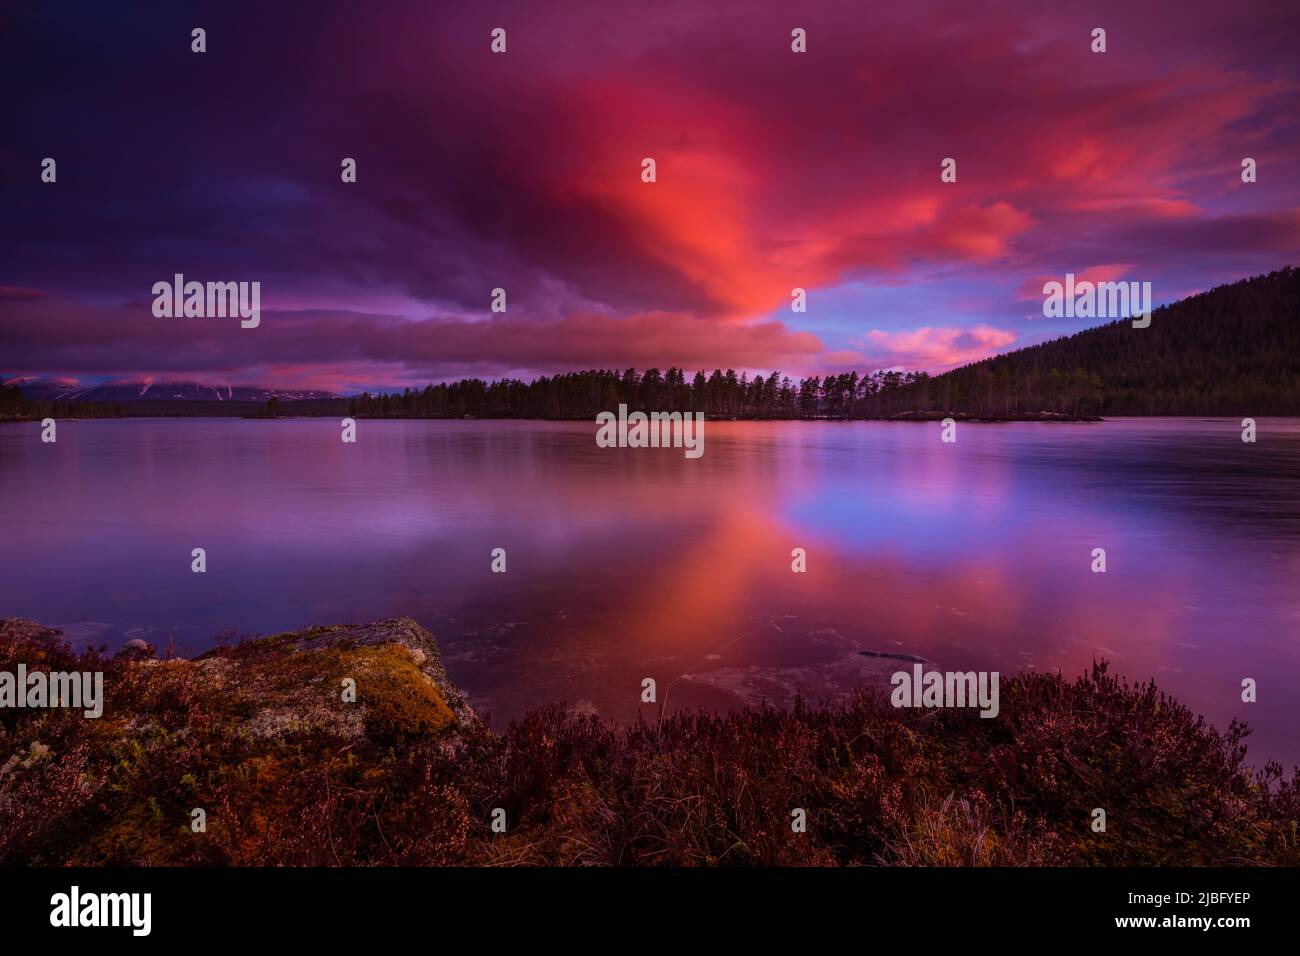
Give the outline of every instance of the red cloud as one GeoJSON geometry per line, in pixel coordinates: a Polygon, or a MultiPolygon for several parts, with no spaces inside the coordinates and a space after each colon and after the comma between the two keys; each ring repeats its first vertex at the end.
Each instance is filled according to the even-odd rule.
{"type": "MultiPolygon", "coordinates": [[[[262,68],[230,77],[220,97],[192,101],[182,121],[194,128],[227,130],[215,145],[160,130],[180,151],[104,150],[103,131],[154,124],[156,73],[147,61],[125,63],[106,79],[46,37],[14,45],[16,78],[58,67],[59,88],[27,87],[34,142],[67,137],[69,151],[106,158],[96,182],[45,188],[5,160],[31,151],[0,145],[7,218],[0,244],[0,330],[7,369],[172,373],[199,369],[234,376],[386,370],[397,380],[648,363],[821,370],[843,359],[851,317],[792,316],[763,323],[797,286],[812,291],[853,280],[913,287],[923,300],[930,282],[981,286],[981,314],[861,339],[876,363],[942,368],[1014,342],[998,323],[1024,310],[1013,297],[1039,298],[1045,277],[1130,275],[1159,281],[1158,290],[1199,288],[1279,266],[1300,254],[1300,128],[1293,122],[1300,22],[1284,4],[1098,3],[1086,19],[1025,0],[979,9],[919,0],[882,14],[851,0],[824,0],[799,8],[810,52],[789,52],[790,5],[769,0],[716,5],[672,0],[596,14],[588,2],[558,0],[495,13],[476,5],[388,4],[364,18],[325,4],[306,39],[286,12],[241,35],[241,56],[262,68]],[[143,325],[134,311],[72,306],[71,301],[128,301],[172,273],[264,281],[265,330],[143,325]],[[493,57],[484,39],[508,12],[511,52],[493,57]],[[360,181],[342,188],[332,157],[359,153],[360,181]],[[487,319],[486,300],[496,286],[510,290],[510,318],[487,319]],[[1095,21],[1107,24],[1111,52],[1092,55],[1087,33],[1095,21]],[[1259,159],[1259,183],[1240,184],[1240,159],[1259,159]],[[293,302],[336,305],[336,311],[286,312],[293,302]],[[641,160],[656,159],[658,182],[641,182],[641,160]],[[957,160],[957,182],[939,180],[944,157],[957,160]]],[[[129,32],[129,22],[104,21],[105,44],[129,32]]]]}

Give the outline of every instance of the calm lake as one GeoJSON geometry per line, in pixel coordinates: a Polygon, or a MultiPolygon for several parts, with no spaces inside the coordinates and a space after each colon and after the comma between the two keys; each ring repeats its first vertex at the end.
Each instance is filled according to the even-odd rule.
{"type": "Polygon", "coordinates": [[[60,422],[57,444],[42,444],[37,424],[0,425],[0,616],[29,617],[112,647],[137,636],[188,655],[207,649],[221,631],[263,635],[310,625],[410,615],[437,636],[451,677],[498,726],[532,706],[555,701],[624,721],[639,710],[642,678],[653,677],[668,708],[833,695],[911,664],[858,651],[921,656],[941,669],[1082,671],[1098,657],[1132,680],[1151,679],[1221,727],[1236,716],[1252,724],[1251,762],[1300,760],[1300,421],[1260,419],[1258,443],[1242,443],[1239,420],[1123,419],[1097,424],[962,424],[952,445],[932,423],[706,423],[704,457],[688,461],[680,449],[599,449],[593,423],[361,420],[356,445],[342,444],[338,420],[137,420],[60,422]],[[191,573],[191,549],[206,548],[207,573],[191,573]],[[1258,703],[1240,701],[1245,676],[1259,682],[1258,703]],[[507,549],[507,573],[491,573],[492,549],[507,549]],[[807,573],[791,573],[791,549],[807,552],[807,573]],[[1091,572],[1093,548],[1106,549],[1107,573],[1091,572]]]}

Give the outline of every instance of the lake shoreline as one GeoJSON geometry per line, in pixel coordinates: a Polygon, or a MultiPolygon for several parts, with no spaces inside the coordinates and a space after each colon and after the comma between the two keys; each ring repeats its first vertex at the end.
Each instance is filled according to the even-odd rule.
{"type": "Polygon", "coordinates": [[[0,780],[13,799],[0,802],[0,863],[36,865],[874,865],[1296,865],[1300,860],[1293,829],[1300,814],[1300,777],[1245,767],[1239,727],[1220,733],[1151,685],[1132,686],[1113,679],[1103,663],[1077,679],[1023,673],[1005,681],[1001,715],[989,721],[965,709],[920,712],[892,708],[868,691],[832,707],[747,707],[729,714],[684,713],[621,727],[553,705],[533,710],[498,735],[487,729],[447,678],[434,637],[408,617],[357,625],[319,626],[218,648],[193,659],[160,659],[141,641],[111,657],[73,650],[56,630],[18,619],[0,620],[0,670],[103,671],[107,693],[101,720],[62,710],[0,710],[5,755],[0,780]]]}

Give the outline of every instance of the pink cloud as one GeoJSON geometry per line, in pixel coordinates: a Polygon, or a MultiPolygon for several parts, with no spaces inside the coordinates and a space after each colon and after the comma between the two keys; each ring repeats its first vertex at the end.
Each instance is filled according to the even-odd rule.
{"type": "Polygon", "coordinates": [[[623,317],[589,312],[540,321],[522,312],[473,322],[449,315],[418,320],[340,310],[264,311],[258,329],[241,329],[237,319],[154,319],[147,301],[103,308],[62,300],[56,303],[11,303],[0,309],[0,339],[8,342],[5,370],[22,373],[74,368],[86,374],[165,379],[190,378],[239,384],[278,384],[278,373],[290,374],[296,388],[336,388],[339,381],[358,381],[380,371],[392,381],[414,384],[447,377],[527,374],[583,368],[662,367],[711,368],[813,367],[825,348],[817,336],[774,321],[720,324],[677,313],[646,313],[623,317]]]}
{"type": "MultiPolygon", "coordinates": [[[[1084,281],[1093,283],[1117,281],[1129,275],[1135,267],[1131,264],[1112,263],[1092,266],[1079,270],[1067,270],[1073,272],[1076,284],[1084,281]]],[[[1049,282],[1065,283],[1065,273],[1058,275],[1042,275],[1029,277],[1018,289],[1021,301],[1043,300],[1043,286],[1049,282]]]]}
{"type": "Polygon", "coordinates": [[[1018,337],[1016,332],[985,325],[970,328],[952,327],[924,327],[900,332],[870,331],[860,344],[869,366],[875,368],[897,367],[944,370],[991,356],[1011,345],[1018,337]]]}

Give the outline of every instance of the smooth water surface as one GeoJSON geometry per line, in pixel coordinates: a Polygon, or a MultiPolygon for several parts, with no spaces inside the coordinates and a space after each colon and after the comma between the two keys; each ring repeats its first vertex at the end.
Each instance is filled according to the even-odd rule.
{"type": "Polygon", "coordinates": [[[1236,715],[1252,723],[1251,760],[1300,761],[1300,421],[1261,420],[1257,444],[1243,444],[1236,420],[1128,420],[1091,424],[962,424],[955,444],[943,444],[933,423],[707,423],[704,457],[689,461],[679,449],[597,449],[594,423],[361,420],[357,445],[342,444],[338,420],[139,420],[61,421],[56,444],[42,444],[37,424],[0,425],[0,615],[29,617],[111,646],[136,636],[192,654],[211,646],[217,633],[265,634],[317,624],[411,615],[438,637],[451,676],[497,723],[555,699],[624,721],[638,710],[643,677],[653,677],[667,706],[729,707],[744,699],[834,695],[900,667],[898,660],[865,657],[858,650],[921,656],[943,669],[1080,671],[1102,656],[1129,679],[1151,679],[1220,726],[1236,715]],[[1243,677],[1259,681],[1259,702],[1240,702],[1243,677]],[[791,573],[791,549],[807,550],[807,574],[791,573]],[[207,573],[190,572],[194,547],[207,549],[207,573]],[[491,551],[506,548],[507,573],[491,573],[491,551]],[[1092,550],[1106,549],[1107,573],[1092,573],[1092,550]]]}

